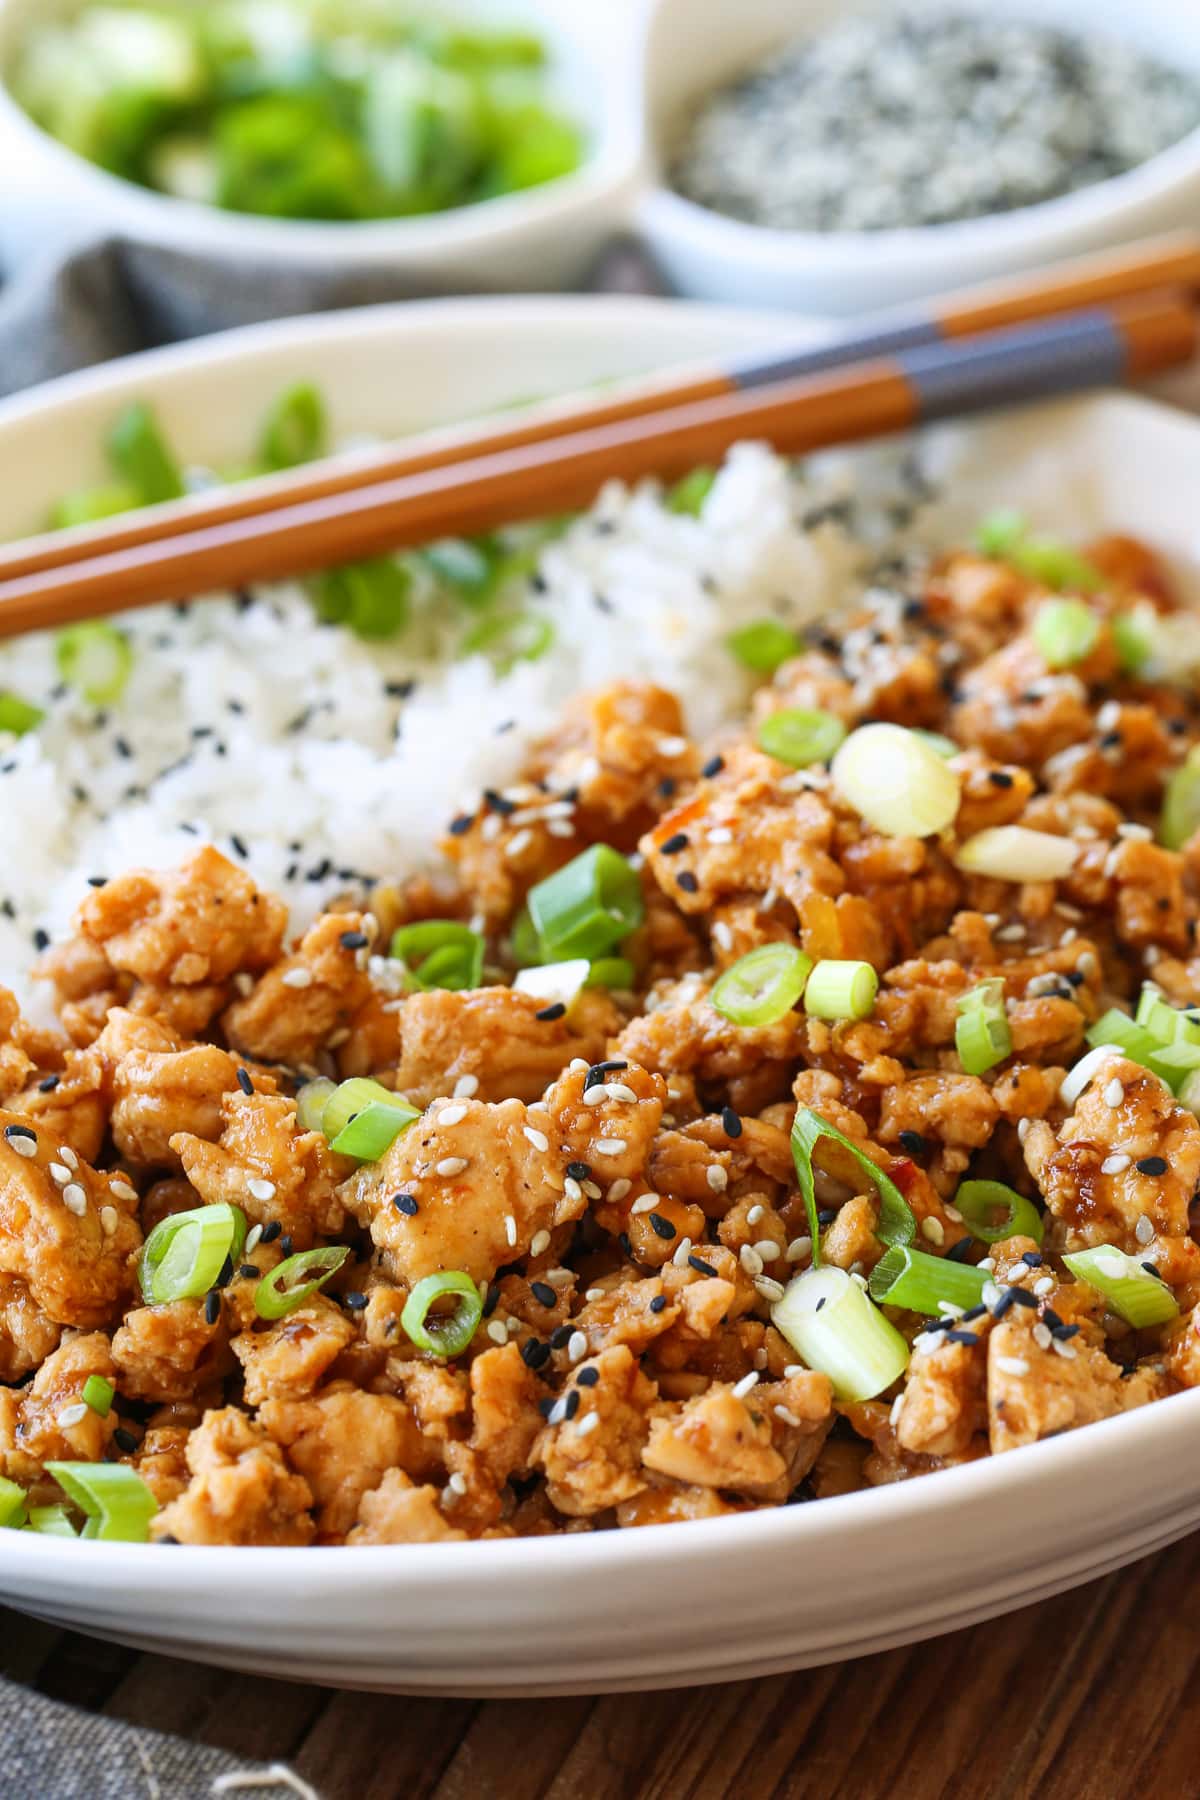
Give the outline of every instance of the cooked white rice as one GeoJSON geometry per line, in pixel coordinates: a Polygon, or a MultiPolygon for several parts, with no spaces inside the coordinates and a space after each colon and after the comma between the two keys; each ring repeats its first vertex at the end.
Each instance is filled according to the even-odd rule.
{"type": "Polygon", "coordinates": [[[669,512],[654,485],[606,490],[593,511],[543,550],[539,575],[519,604],[554,621],[554,648],[501,678],[483,656],[453,661],[449,651],[463,624],[428,606],[398,644],[369,645],[317,621],[304,591],[297,585],[131,614],[123,622],[136,650],[132,675],[121,701],[105,715],[58,685],[51,636],[39,634],[0,648],[0,685],[46,708],[45,722],[19,740],[0,738],[0,980],[21,990],[41,933],[63,934],[89,880],[139,865],[170,866],[206,839],[243,861],[263,884],[287,897],[297,928],[354,876],[398,878],[436,861],[435,843],[454,813],[515,773],[531,741],[551,729],[573,694],[616,677],[650,677],[680,694],[693,732],[708,737],[745,703],[747,679],[724,644],[730,630],[768,615],[799,628],[848,597],[863,559],[842,504],[827,504],[847,482],[840,464],[803,480],[762,447],[746,445],[733,452],[698,519],[669,512]]]}

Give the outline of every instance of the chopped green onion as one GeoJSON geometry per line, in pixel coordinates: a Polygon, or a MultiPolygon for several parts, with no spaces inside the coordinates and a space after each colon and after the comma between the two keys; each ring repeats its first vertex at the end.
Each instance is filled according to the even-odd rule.
{"type": "Polygon", "coordinates": [[[581,957],[590,961],[605,955],[641,925],[645,914],[640,879],[626,858],[608,846],[601,844],[593,846],[537,885],[528,894],[529,913],[544,955],[558,961],[581,957]]]}
{"type": "Polygon", "coordinates": [[[1021,884],[1062,879],[1069,873],[1077,858],[1079,847],[1075,839],[1013,825],[987,828],[978,832],[960,846],[955,859],[958,867],[966,872],[1021,884]]]}
{"type": "Polygon", "coordinates": [[[1055,670],[1069,667],[1086,659],[1096,647],[1100,636],[1100,622],[1095,613],[1079,599],[1063,599],[1048,602],[1038,608],[1033,624],[1032,634],[1035,645],[1049,669],[1055,670]]]}
{"type": "Polygon", "coordinates": [[[515,918],[510,933],[509,946],[512,959],[518,968],[533,966],[545,959],[538,935],[527,906],[523,906],[515,918]]]}
{"type": "Polygon", "coordinates": [[[809,1108],[799,1108],[791,1132],[791,1149],[801,1192],[805,1205],[812,1243],[812,1264],[815,1269],[821,1265],[819,1222],[812,1162],[813,1150],[822,1139],[831,1139],[843,1148],[875,1186],[879,1195],[880,1213],[876,1236],[888,1245],[911,1243],[916,1233],[915,1217],[895,1182],[868,1157],[862,1149],[835,1127],[809,1108]]]}
{"type": "Polygon", "coordinates": [[[846,737],[846,727],[836,715],[819,709],[789,708],[768,715],[759,725],[757,739],[759,748],[777,760],[797,768],[827,761],[838,749],[846,737]]]}
{"type": "Polygon", "coordinates": [[[632,991],[636,985],[637,973],[632,962],[625,958],[609,957],[594,960],[590,965],[588,976],[584,984],[585,988],[603,988],[622,993],[632,991]]]}
{"type": "Polygon", "coordinates": [[[1153,608],[1143,603],[1129,611],[1117,614],[1110,620],[1110,629],[1123,673],[1137,675],[1155,653],[1157,614],[1153,608]]]}
{"type": "Polygon", "coordinates": [[[410,1294],[401,1315],[401,1326],[416,1347],[444,1358],[458,1357],[468,1347],[474,1336],[482,1316],[483,1304],[478,1288],[469,1275],[459,1271],[448,1271],[430,1275],[418,1282],[410,1294]],[[433,1310],[441,1298],[453,1296],[456,1304],[449,1313],[433,1310]]]}
{"type": "Polygon", "coordinates": [[[91,1375],[86,1380],[81,1392],[81,1398],[88,1407],[102,1418],[107,1416],[111,1408],[115,1393],[113,1385],[106,1379],[97,1375],[91,1375]]]}
{"type": "Polygon", "coordinates": [[[1044,1223],[1033,1202],[999,1181],[973,1180],[961,1184],[954,1197],[954,1203],[973,1237],[989,1245],[1015,1236],[1029,1237],[1039,1244],[1043,1241],[1044,1223]]]}
{"type": "Polygon", "coordinates": [[[108,454],[116,470],[137,494],[139,505],[150,505],[177,499],[184,495],[185,489],[178,463],[165,442],[154,414],[144,402],[133,402],[122,411],[111,427],[107,441],[108,454]]]}
{"type": "Polygon", "coordinates": [[[337,1084],[328,1098],[322,1113],[321,1129],[329,1139],[336,1138],[351,1120],[368,1106],[375,1103],[390,1105],[403,1104],[395,1093],[378,1082],[367,1078],[355,1077],[337,1084]]]}
{"type": "Polygon", "coordinates": [[[7,733],[20,737],[40,724],[46,715],[43,710],[10,692],[0,691],[0,733],[7,733]]]}
{"type": "Polygon", "coordinates": [[[877,1302],[936,1317],[940,1314],[943,1301],[966,1311],[980,1303],[988,1277],[986,1272],[967,1264],[898,1245],[890,1248],[871,1272],[868,1284],[871,1295],[877,1302]]]}
{"type": "Polygon", "coordinates": [[[832,772],[834,787],[840,795],[873,829],[891,837],[928,837],[951,826],[959,808],[962,781],[943,756],[914,733],[893,724],[865,725],[850,734],[833,759],[832,772]]]}
{"type": "Polygon", "coordinates": [[[1192,748],[1185,762],[1173,772],[1166,784],[1159,833],[1161,843],[1170,850],[1180,850],[1200,828],[1200,745],[1192,748]]]}
{"type": "Polygon", "coordinates": [[[1200,1070],[1195,1070],[1186,1076],[1179,1088],[1177,1098],[1178,1104],[1200,1119],[1200,1070]]]}
{"type": "Polygon", "coordinates": [[[30,1509],[27,1529],[39,1534],[64,1537],[75,1539],[78,1534],[63,1505],[52,1505],[30,1509]]]}
{"type": "Polygon", "coordinates": [[[116,702],[123,693],[133,666],[133,651],[127,636],[108,622],[78,624],[60,631],[55,640],[56,663],[63,680],[76,689],[90,705],[107,706],[116,702]]]}
{"type": "Polygon", "coordinates": [[[1075,1277],[1098,1290],[1108,1302],[1111,1310],[1135,1328],[1140,1329],[1165,1323],[1179,1315],[1180,1308],[1171,1290],[1157,1274],[1153,1274],[1134,1258],[1114,1246],[1102,1245],[1062,1256],[1064,1263],[1075,1277]]]}
{"type": "Polygon", "coordinates": [[[912,735],[927,745],[939,756],[948,759],[959,754],[960,746],[948,737],[942,734],[919,728],[912,728],[912,735]]]}
{"type": "Polygon", "coordinates": [[[87,1520],[81,1536],[105,1541],[144,1542],[148,1539],[150,1521],[160,1508],[148,1486],[132,1468],[121,1463],[50,1462],[44,1466],[75,1505],[85,1513],[87,1520]]]}
{"type": "Polygon", "coordinates": [[[813,966],[812,959],[795,946],[785,943],[772,943],[757,947],[739,959],[721,975],[711,990],[710,1001],[715,1011],[735,1025],[745,1028],[767,1026],[777,1021],[793,1008],[803,992],[813,966]]]}
{"type": "Polygon", "coordinates": [[[1052,538],[1033,536],[1018,542],[1008,550],[1007,559],[1020,571],[1032,579],[1056,590],[1096,591],[1104,586],[1104,578],[1094,566],[1068,546],[1052,538]]]}
{"type": "Polygon", "coordinates": [[[980,1076],[1007,1058],[1013,1051],[1012,1031],[1006,1014],[1003,980],[991,978],[979,984],[958,998],[955,1032],[955,1045],[964,1071],[969,1075],[980,1076]]]}
{"type": "Polygon", "coordinates": [[[790,1282],[783,1296],[771,1309],[772,1323],[811,1368],[828,1374],[838,1401],[859,1402],[876,1397],[901,1376],[909,1363],[909,1346],[901,1334],[873,1304],[865,1287],[839,1267],[809,1268],[790,1282]]]}
{"type": "Polygon", "coordinates": [[[297,1122],[301,1130],[308,1132],[322,1130],[325,1107],[336,1090],[337,1084],[329,1078],[321,1077],[305,1083],[297,1092],[297,1122]]]}
{"type": "Polygon", "coordinates": [[[757,674],[772,675],[784,662],[797,655],[799,647],[795,633],[778,622],[766,620],[745,626],[732,634],[726,640],[731,652],[744,667],[757,674]]]}
{"type": "Polygon", "coordinates": [[[228,1257],[236,1262],[248,1230],[242,1209],[227,1203],[217,1203],[171,1215],[161,1220],[144,1243],[139,1264],[139,1278],[143,1297],[148,1304],[166,1304],[186,1298],[199,1298],[213,1286],[228,1257]]]}
{"type": "Polygon", "coordinates": [[[443,539],[420,551],[420,559],[441,584],[472,604],[479,604],[495,591],[503,554],[495,538],[482,537],[475,539],[443,539]]]}
{"type": "Polygon", "coordinates": [[[354,634],[367,641],[381,641],[393,637],[405,627],[409,619],[411,579],[410,572],[392,557],[383,557],[350,564],[326,571],[317,579],[314,592],[317,615],[324,623],[346,625],[354,634]]]}
{"type": "Polygon", "coordinates": [[[500,614],[483,619],[465,635],[459,647],[461,655],[487,654],[500,674],[508,673],[519,661],[537,661],[551,649],[555,636],[554,627],[548,619],[526,612],[500,614]]]}
{"type": "Polygon", "coordinates": [[[354,1114],[330,1142],[331,1149],[337,1154],[354,1158],[361,1162],[376,1162],[384,1155],[396,1138],[411,1127],[421,1116],[420,1111],[409,1106],[402,1096],[390,1094],[386,1101],[371,1101],[354,1114]]]}
{"type": "Polygon", "coordinates": [[[577,958],[560,962],[544,964],[519,971],[513,982],[513,990],[527,994],[548,1005],[561,1005],[569,1010],[587,983],[591,966],[586,958],[577,958]]]}
{"type": "Polygon", "coordinates": [[[323,453],[327,440],[327,421],[323,399],[317,388],[309,383],[298,383],[285,391],[274,404],[264,424],[259,451],[260,460],[270,471],[282,471],[312,460],[323,453]]]}
{"type": "Polygon", "coordinates": [[[873,1011],[879,983],[876,971],[869,962],[830,959],[818,962],[809,979],[804,997],[805,1010],[809,1015],[828,1020],[866,1019],[873,1011]]]}
{"type": "Polygon", "coordinates": [[[1001,508],[988,515],[979,525],[976,532],[976,543],[981,552],[989,557],[1002,558],[1027,534],[1027,521],[1021,512],[1012,508],[1001,508]]]}
{"type": "Polygon", "coordinates": [[[1179,1084],[1188,1070],[1200,1066],[1200,1048],[1184,1044],[1167,1046],[1118,1008],[1112,1008],[1096,1020],[1086,1033],[1087,1040],[1091,1046],[1116,1046],[1127,1059],[1149,1070],[1173,1089],[1179,1084]]]}
{"type": "Polygon", "coordinates": [[[113,484],[78,490],[63,496],[50,511],[49,525],[52,530],[63,530],[96,523],[137,509],[142,503],[137,492],[127,484],[113,484]]]}
{"type": "Polygon", "coordinates": [[[0,1477],[0,1528],[20,1528],[26,1523],[26,1493],[19,1485],[6,1478],[0,1477]]]}
{"type": "Polygon", "coordinates": [[[1148,981],[1143,984],[1135,1016],[1135,1023],[1145,1028],[1166,1047],[1177,1045],[1200,1046],[1200,1008],[1181,1009],[1170,1005],[1158,985],[1148,981]]]}
{"type": "Polygon", "coordinates": [[[349,1246],[330,1245],[295,1254],[287,1258],[257,1284],[254,1294],[255,1311],[264,1319],[276,1320],[289,1314],[323,1286],[350,1256],[349,1246]]]}
{"type": "Polygon", "coordinates": [[[445,920],[426,920],[398,928],[392,938],[389,955],[404,962],[416,984],[423,989],[469,990],[480,986],[485,945],[481,935],[460,922],[445,920]]]}
{"type": "Polygon", "coordinates": [[[668,489],[664,497],[664,504],[669,512],[699,518],[716,479],[716,471],[710,467],[699,466],[668,489]]]}

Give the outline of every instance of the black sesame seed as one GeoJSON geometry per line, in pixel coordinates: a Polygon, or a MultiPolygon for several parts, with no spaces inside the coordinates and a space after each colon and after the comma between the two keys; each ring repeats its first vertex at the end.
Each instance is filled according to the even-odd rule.
{"type": "Polygon", "coordinates": [[[711,779],[720,773],[725,768],[724,758],[719,754],[714,756],[702,766],[701,773],[703,777],[711,779]]]}
{"type": "Polygon", "coordinates": [[[686,848],[690,840],[685,832],[676,832],[660,845],[660,853],[664,855],[674,855],[686,848]]]}
{"type": "Polygon", "coordinates": [[[551,1353],[549,1345],[535,1338],[529,1338],[521,1347],[520,1354],[523,1361],[529,1368],[535,1370],[543,1366],[549,1359],[551,1353]]]}
{"type": "Polygon", "coordinates": [[[569,1324],[565,1324],[556,1328],[550,1335],[549,1342],[552,1349],[559,1349],[565,1347],[573,1334],[573,1327],[569,1324]]]}
{"type": "Polygon", "coordinates": [[[589,1179],[592,1173],[590,1165],[581,1161],[573,1161],[566,1165],[566,1174],[574,1180],[581,1182],[589,1179]]]}
{"type": "Polygon", "coordinates": [[[667,1300],[665,1295],[659,1294],[650,1300],[649,1311],[654,1314],[661,1313],[667,1307],[667,1300]]]}
{"type": "Polygon", "coordinates": [[[51,941],[50,934],[41,927],[35,929],[32,935],[32,940],[35,950],[41,952],[48,948],[51,941]]]}
{"type": "Polygon", "coordinates": [[[817,1301],[814,1311],[819,1312],[823,1308],[826,1303],[826,1297],[822,1296],[817,1301]]]}
{"type": "Polygon", "coordinates": [[[706,1277],[717,1277],[717,1271],[713,1266],[697,1255],[689,1253],[688,1260],[688,1265],[697,1272],[706,1277]]]}
{"type": "Polygon", "coordinates": [[[692,894],[697,893],[699,886],[699,880],[693,872],[685,870],[679,873],[676,878],[678,887],[685,892],[692,894]]]}
{"type": "Polygon", "coordinates": [[[1161,1176],[1167,1173],[1168,1164],[1162,1156],[1153,1155],[1141,1159],[1136,1162],[1135,1167],[1139,1173],[1149,1176],[1161,1176]]]}
{"type": "Polygon", "coordinates": [[[1022,1288],[1014,1286],[1006,1290],[1006,1294],[1003,1298],[1010,1303],[1029,1309],[1037,1309],[1039,1302],[1035,1296],[1022,1288]]]}
{"type": "Polygon", "coordinates": [[[1064,1324],[1052,1328],[1052,1337],[1059,1342],[1065,1342],[1077,1334],[1081,1327],[1076,1323],[1064,1324]]]}
{"type": "Polygon", "coordinates": [[[651,1211],[648,1215],[649,1221],[657,1236],[665,1240],[670,1240],[677,1236],[677,1229],[671,1221],[656,1211],[651,1211]]]}
{"type": "Polygon", "coordinates": [[[609,1073],[623,1071],[628,1068],[628,1062],[620,1059],[610,1059],[590,1065],[585,1076],[583,1091],[588,1091],[595,1086],[601,1084],[609,1073]]]}
{"type": "Polygon", "coordinates": [[[631,1241],[627,1232],[622,1231],[618,1236],[618,1243],[623,1252],[628,1258],[633,1259],[633,1251],[631,1241]]]}
{"type": "Polygon", "coordinates": [[[927,1148],[927,1140],[918,1132],[911,1130],[902,1130],[899,1134],[899,1142],[902,1148],[911,1156],[923,1155],[927,1148]]]}
{"type": "Polygon", "coordinates": [[[578,1386],[588,1388],[596,1386],[600,1378],[598,1369],[591,1367],[587,1367],[580,1370],[577,1375],[576,1380],[578,1386]]]}
{"type": "Polygon", "coordinates": [[[248,1071],[243,1067],[239,1067],[236,1072],[236,1078],[241,1092],[247,1096],[253,1096],[255,1091],[252,1079],[248,1071]]]}
{"type": "Polygon", "coordinates": [[[486,1319],[491,1317],[499,1302],[500,1292],[498,1286],[491,1286],[483,1305],[482,1316],[486,1319]]]}
{"type": "Polygon", "coordinates": [[[259,1266],[251,1263],[245,1263],[239,1267],[238,1273],[241,1278],[249,1280],[259,1278],[261,1274],[261,1270],[259,1266]]]}
{"type": "Polygon", "coordinates": [[[1003,1318],[1016,1302],[1016,1297],[1020,1290],[1013,1288],[1009,1288],[1000,1297],[992,1309],[992,1315],[994,1319],[999,1320],[1003,1318]]]}
{"type": "Polygon", "coordinates": [[[557,1402],[553,1397],[545,1397],[538,1402],[538,1409],[544,1419],[548,1419],[557,1402]]]}
{"type": "Polygon", "coordinates": [[[1147,1261],[1142,1261],[1139,1265],[1143,1271],[1157,1278],[1161,1278],[1159,1269],[1154,1263],[1147,1261]]]}
{"type": "Polygon", "coordinates": [[[61,1081],[61,1076],[57,1074],[51,1074],[38,1082],[37,1086],[40,1093],[48,1093],[54,1091],[61,1081]]]}
{"type": "Polygon", "coordinates": [[[483,790],[483,798],[494,811],[503,816],[511,815],[517,808],[517,803],[491,788],[483,790]]]}
{"type": "Polygon", "coordinates": [[[572,1388],[566,1397],[564,1411],[566,1420],[570,1421],[574,1419],[580,1409],[581,1399],[577,1390],[572,1388]]]}
{"type": "Polygon", "coordinates": [[[450,835],[456,837],[464,835],[471,827],[474,821],[473,815],[464,813],[457,816],[451,821],[448,830],[450,835]]]}
{"type": "Polygon", "coordinates": [[[233,1278],[234,1268],[231,1256],[227,1255],[213,1285],[219,1289],[225,1288],[233,1278]]]}
{"type": "Polygon", "coordinates": [[[540,1281],[533,1281],[531,1285],[531,1292],[540,1305],[546,1308],[553,1308],[557,1302],[557,1295],[555,1289],[548,1284],[540,1281]]]}
{"type": "Polygon", "coordinates": [[[113,1432],[113,1440],[117,1447],[127,1454],[133,1453],[138,1448],[138,1440],[133,1434],[123,1427],[118,1426],[113,1432]]]}
{"type": "Polygon", "coordinates": [[[1014,784],[1014,779],[1012,775],[1002,770],[991,770],[988,775],[989,781],[998,788],[1005,789],[1011,789],[1014,784]]]}
{"type": "Polygon", "coordinates": [[[675,778],[668,776],[661,779],[658,785],[658,790],[661,797],[670,799],[676,791],[677,785],[675,778]]]}
{"type": "Polygon", "coordinates": [[[987,1307],[981,1303],[960,1314],[959,1324],[964,1325],[987,1314],[987,1307]]]}
{"type": "Polygon", "coordinates": [[[970,1346],[978,1345],[979,1339],[978,1334],[968,1330],[948,1329],[945,1334],[945,1341],[970,1346]]]}
{"type": "Polygon", "coordinates": [[[92,887],[98,889],[107,885],[108,878],[104,876],[92,876],[87,879],[87,884],[92,887]]]}
{"type": "Polygon", "coordinates": [[[1043,1321],[1052,1332],[1057,1331],[1064,1322],[1054,1309],[1047,1305],[1042,1314],[1043,1321]]]}
{"type": "Polygon", "coordinates": [[[1042,1267],[1044,1258],[1041,1253],[1037,1251],[1024,1252],[1021,1260],[1027,1265],[1032,1268],[1042,1267]]]}
{"type": "Polygon", "coordinates": [[[547,1022],[553,1022],[565,1016],[567,1009],[564,1002],[555,1002],[543,1008],[535,1013],[535,1017],[538,1021],[547,1022]]]}
{"type": "Polygon", "coordinates": [[[972,1240],[968,1237],[964,1237],[956,1242],[945,1251],[945,1258],[959,1263],[968,1261],[972,1247],[972,1240]]]}
{"type": "Polygon", "coordinates": [[[281,1236],[282,1226],[279,1221],[274,1220],[267,1223],[262,1232],[260,1241],[265,1244],[269,1244],[281,1236]]]}
{"type": "Polygon", "coordinates": [[[408,1217],[415,1217],[419,1210],[418,1202],[413,1195],[406,1193],[398,1193],[392,1197],[392,1203],[399,1212],[408,1217]]]}
{"type": "Polygon", "coordinates": [[[349,951],[356,951],[366,948],[370,941],[366,934],[360,930],[351,930],[340,934],[339,940],[341,947],[349,951]]]}
{"type": "Polygon", "coordinates": [[[837,1209],[821,1209],[818,1213],[818,1223],[824,1227],[830,1224],[837,1218],[837,1209]]]}
{"type": "Polygon", "coordinates": [[[206,1294],[204,1306],[204,1315],[206,1323],[211,1326],[216,1324],[220,1314],[221,1304],[220,1295],[217,1290],[213,1289],[206,1294]]]}
{"type": "Polygon", "coordinates": [[[230,833],[230,842],[236,854],[243,860],[248,859],[249,853],[248,848],[242,838],[234,833],[230,833]]]}
{"type": "Polygon", "coordinates": [[[743,1130],[741,1118],[733,1107],[726,1105],[722,1111],[722,1125],[726,1135],[733,1140],[741,1137],[743,1130]]]}
{"type": "Polygon", "coordinates": [[[288,1234],[284,1234],[280,1239],[280,1249],[281,1253],[284,1258],[291,1256],[293,1249],[292,1237],[288,1234]]]}
{"type": "Polygon", "coordinates": [[[342,1303],[347,1310],[357,1311],[365,1309],[368,1304],[368,1298],[366,1294],[358,1290],[349,1292],[342,1296],[342,1303]]]}
{"type": "Polygon", "coordinates": [[[4,1127],[4,1135],[7,1140],[20,1139],[27,1139],[37,1143],[36,1131],[26,1126],[17,1124],[9,1124],[4,1127]]]}

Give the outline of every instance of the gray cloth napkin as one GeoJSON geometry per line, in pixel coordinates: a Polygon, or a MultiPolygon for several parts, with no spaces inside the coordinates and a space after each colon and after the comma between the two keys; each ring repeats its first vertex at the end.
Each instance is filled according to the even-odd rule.
{"type": "MultiPolygon", "coordinates": [[[[183,252],[116,237],[95,243],[63,247],[16,271],[0,289],[0,396],[62,374],[135,351],[228,328],[286,316],[416,297],[411,282],[384,268],[339,270],[295,264],[203,259],[183,252]]],[[[586,286],[611,292],[661,293],[661,283],[643,253],[627,241],[607,250],[586,286]]]]}

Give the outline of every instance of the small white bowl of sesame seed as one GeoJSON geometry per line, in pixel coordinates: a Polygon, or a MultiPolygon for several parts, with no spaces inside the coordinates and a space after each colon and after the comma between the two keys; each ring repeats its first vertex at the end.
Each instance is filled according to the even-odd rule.
{"type": "Polygon", "coordinates": [[[935,6],[885,7],[863,0],[657,0],[646,23],[646,121],[658,182],[641,207],[641,227],[662,268],[680,290],[694,296],[840,314],[881,307],[1195,221],[1200,206],[1200,14],[1188,0],[1146,0],[1135,10],[1089,0],[1013,0],[999,19],[990,0],[943,0],[935,6]]]}

